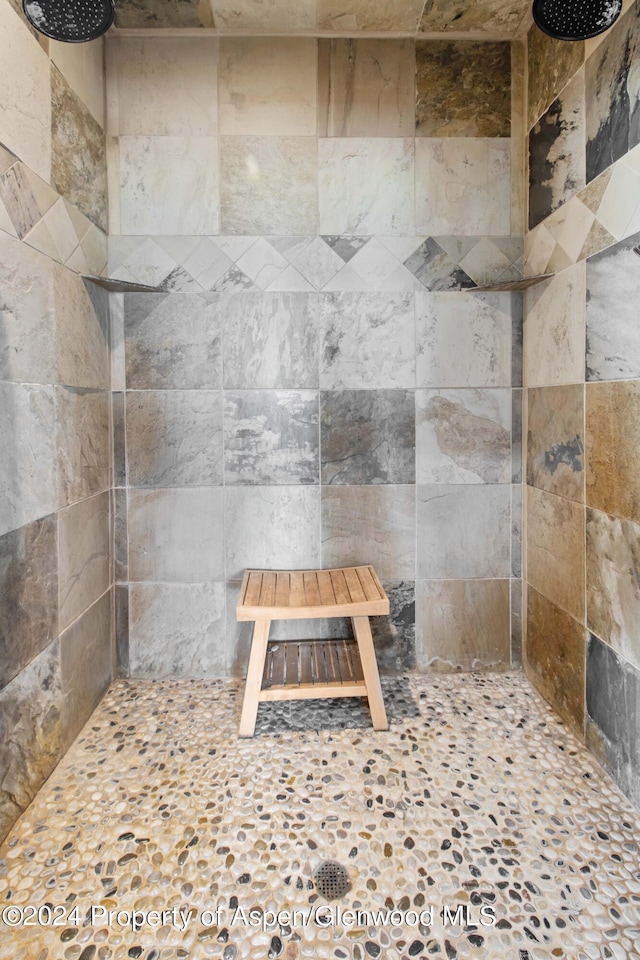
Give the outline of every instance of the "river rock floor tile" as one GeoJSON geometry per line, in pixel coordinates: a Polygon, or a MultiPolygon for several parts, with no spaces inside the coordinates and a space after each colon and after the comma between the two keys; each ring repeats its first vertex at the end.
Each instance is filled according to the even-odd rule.
{"type": "Polygon", "coordinates": [[[9,836],[0,853],[0,958],[17,960],[187,960],[255,958],[362,960],[424,958],[490,960],[623,960],[640,957],[640,818],[586,751],[518,673],[498,676],[399,677],[382,680],[391,721],[389,732],[372,731],[362,701],[261,705],[255,739],[237,739],[242,687],[235,681],[115,682],[69,752],[9,836]],[[314,888],[313,871],[326,859],[337,859],[348,871],[352,889],[341,900],[325,901],[314,888]]]}

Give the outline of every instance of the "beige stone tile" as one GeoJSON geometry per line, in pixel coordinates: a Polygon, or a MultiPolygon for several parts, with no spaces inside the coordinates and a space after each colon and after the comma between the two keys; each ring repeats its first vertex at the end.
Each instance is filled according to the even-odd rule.
{"type": "Polygon", "coordinates": [[[109,493],[105,492],[67,507],[59,512],[59,606],[60,626],[62,630],[70,624],[109,588],[111,572],[110,519],[109,493]]]}
{"type": "Polygon", "coordinates": [[[420,24],[420,32],[440,32],[444,33],[458,31],[494,35],[512,36],[528,15],[530,6],[527,0],[512,0],[506,3],[502,0],[465,0],[459,3],[453,3],[449,0],[431,0],[425,5],[420,24]]]}
{"type": "Polygon", "coordinates": [[[563,271],[552,279],[539,284],[525,292],[524,353],[525,383],[529,386],[541,386],[583,382],[585,369],[585,316],[586,294],[585,263],[579,263],[563,271]]]}
{"type": "Polygon", "coordinates": [[[338,32],[365,31],[405,31],[411,33],[416,31],[424,5],[422,0],[351,0],[317,0],[317,26],[320,31],[333,30],[338,32]]]}
{"type": "Polygon", "coordinates": [[[263,0],[215,0],[212,4],[216,27],[222,30],[242,29],[251,31],[276,30],[284,33],[293,30],[316,30],[316,10],[317,0],[263,0]]]}
{"type": "Polygon", "coordinates": [[[317,121],[317,40],[309,38],[277,37],[223,37],[220,42],[220,133],[227,135],[315,136],[317,121]]]}
{"type": "Polygon", "coordinates": [[[587,504],[609,514],[640,522],[640,472],[638,468],[638,451],[640,447],[640,380],[591,383],[586,385],[586,435],[587,467],[586,482],[587,504]]]}
{"type": "Polygon", "coordinates": [[[525,234],[525,225],[528,221],[528,209],[527,186],[528,176],[526,150],[526,127],[525,108],[527,92],[526,59],[526,43],[514,40],[511,44],[511,227],[513,235],[525,234]]]}
{"type": "Polygon", "coordinates": [[[634,213],[640,202],[640,172],[633,169],[622,162],[618,162],[613,167],[612,174],[604,193],[597,212],[597,219],[615,239],[621,239],[629,235],[634,229],[629,229],[634,213]]]}
{"type": "Polygon", "coordinates": [[[492,671],[509,669],[510,663],[510,615],[509,580],[454,580],[420,581],[416,582],[416,657],[418,669],[425,672],[492,671]]]}
{"type": "Polygon", "coordinates": [[[50,40],[50,57],[73,91],[83,102],[99,125],[105,130],[105,90],[104,37],[97,40],[76,44],[50,40]]]}
{"type": "Polygon", "coordinates": [[[573,500],[584,502],[584,387],[580,385],[554,386],[528,389],[527,484],[573,500]]]}
{"type": "Polygon", "coordinates": [[[539,119],[568,82],[573,78],[584,62],[584,42],[580,41],[570,43],[553,39],[533,25],[528,34],[528,108],[527,131],[539,119]]]}
{"type": "Polygon", "coordinates": [[[81,388],[109,388],[109,358],[107,298],[106,292],[90,284],[85,285],[82,279],[68,268],[56,265],[53,271],[53,297],[56,325],[56,350],[59,381],[64,385],[81,388]]]}
{"type": "Polygon", "coordinates": [[[318,42],[318,137],[409,137],[414,135],[414,41],[407,39],[340,38],[330,40],[321,38],[318,42]]]}
{"type": "Polygon", "coordinates": [[[586,641],[586,632],[583,626],[537,591],[529,587],[528,591],[525,671],[531,680],[562,718],[582,737],[585,709],[584,696],[586,641]]]}
{"type": "Polygon", "coordinates": [[[585,518],[583,505],[527,485],[526,497],[527,563],[527,579],[533,587],[580,622],[584,620],[584,601],[585,593],[584,564],[585,560],[584,529],[585,518]]]}

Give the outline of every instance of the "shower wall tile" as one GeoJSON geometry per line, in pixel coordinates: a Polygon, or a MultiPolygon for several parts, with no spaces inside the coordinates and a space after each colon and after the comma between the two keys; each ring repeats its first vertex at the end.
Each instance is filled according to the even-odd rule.
{"type": "Polygon", "coordinates": [[[229,487],[225,489],[225,530],[226,574],[232,579],[241,579],[246,568],[296,569],[301,568],[314,568],[320,566],[320,491],[316,488],[297,486],[229,487]]]}
{"type": "Polygon", "coordinates": [[[587,300],[586,313],[587,335],[587,380],[613,380],[640,377],[640,330],[635,320],[635,305],[637,286],[638,257],[632,250],[640,243],[640,234],[634,234],[631,238],[614,245],[587,260],[587,300]]]}
{"type": "Polygon", "coordinates": [[[468,390],[416,390],[416,451],[418,483],[511,483],[511,391],[507,389],[489,390],[468,390]]]}
{"type": "Polygon", "coordinates": [[[513,4],[506,4],[501,0],[465,0],[464,4],[453,4],[446,0],[436,0],[425,5],[419,28],[421,33],[438,32],[465,31],[482,34],[494,34],[512,35],[520,25],[527,5],[513,4]]]}
{"type": "Polygon", "coordinates": [[[59,642],[55,640],[44,650],[0,692],[0,767],[4,774],[0,786],[0,835],[5,835],[16,820],[29,804],[60,759],[62,732],[62,703],[59,642]]]}
{"type": "Polygon", "coordinates": [[[586,438],[587,460],[586,486],[587,504],[609,514],[640,522],[640,479],[637,458],[640,447],[640,380],[612,382],[589,383],[586,388],[586,438]]]}
{"type": "Polygon", "coordinates": [[[524,301],[523,294],[519,292],[511,293],[510,300],[512,323],[511,354],[511,386],[520,388],[523,384],[523,358],[524,336],[524,301]]]}
{"type": "Polygon", "coordinates": [[[115,585],[115,626],[116,648],[116,676],[125,678],[130,676],[129,651],[129,585],[115,585]]]}
{"type": "Polygon", "coordinates": [[[584,502],[584,388],[582,384],[528,389],[527,484],[572,500],[584,502]]]}
{"type": "Polygon", "coordinates": [[[55,437],[55,409],[53,388],[26,384],[0,383],[0,446],[3,452],[0,462],[0,536],[53,512],[57,505],[55,437]]]}
{"type": "Polygon", "coordinates": [[[507,294],[469,294],[462,292],[425,292],[416,295],[417,384],[421,387],[484,387],[509,386],[511,382],[511,297],[507,294]]]}
{"type": "Polygon", "coordinates": [[[111,577],[110,520],[110,496],[107,492],[59,510],[59,594],[60,628],[64,629],[69,625],[109,588],[111,577]]]}
{"type": "Polygon", "coordinates": [[[96,391],[65,387],[58,387],[55,392],[56,406],[56,434],[58,482],[58,504],[60,508],[107,490],[112,484],[111,456],[111,443],[109,423],[109,394],[105,391],[96,391]]]}
{"type": "Polygon", "coordinates": [[[224,386],[228,389],[275,388],[318,388],[317,295],[302,293],[259,293],[239,292],[221,296],[216,303],[216,315],[221,318],[224,334],[224,386]]]}
{"type": "Polygon", "coordinates": [[[210,137],[218,134],[218,40],[211,37],[151,37],[147,35],[111,38],[106,39],[109,62],[108,109],[108,134],[115,136],[141,136],[210,137]]]}
{"type": "Polygon", "coordinates": [[[551,601],[579,621],[584,621],[585,576],[584,571],[585,558],[584,531],[585,518],[583,505],[529,486],[526,492],[527,556],[527,577],[530,584],[551,601]]]}
{"type": "Polygon", "coordinates": [[[55,515],[51,515],[0,537],[0,688],[4,687],[39,653],[57,636],[58,589],[57,524],[55,515]]]}
{"type": "Polygon", "coordinates": [[[423,137],[509,137],[511,130],[511,53],[509,42],[497,42],[437,39],[433,40],[418,40],[416,44],[416,135],[423,137]]]}
{"type": "Polygon", "coordinates": [[[111,393],[112,401],[113,462],[113,482],[115,487],[126,487],[126,447],[125,424],[125,394],[121,391],[111,393]]]}
{"type": "Polygon", "coordinates": [[[217,388],[221,385],[222,365],[219,309],[216,303],[195,294],[137,294],[124,294],[126,346],[126,381],[128,389],[188,389],[217,388]]]}
{"type": "Polygon", "coordinates": [[[371,618],[371,625],[374,643],[379,669],[382,674],[397,673],[416,670],[416,598],[415,583],[410,580],[384,580],[383,585],[390,602],[390,612],[388,616],[371,618]]]}
{"type": "Polygon", "coordinates": [[[506,578],[510,577],[511,491],[509,485],[474,485],[433,484],[417,486],[417,540],[418,544],[417,575],[420,580],[441,579],[506,578]]]}
{"type": "Polygon", "coordinates": [[[60,636],[60,661],[62,697],[62,747],[65,752],[76,737],[107,690],[112,678],[112,592],[108,591],[60,636]]]}
{"type": "Polygon", "coordinates": [[[512,483],[517,484],[522,483],[523,469],[523,449],[522,445],[523,413],[523,390],[514,388],[511,392],[512,406],[511,439],[512,479],[512,483]]]}
{"type": "Polygon", "coordinates": [[[318,396],[316,391],[270,391],[248,390],[238,392],[226,391],[224,401],[224,475],[226,484],[319,484],[319,451],[318,396]]]}
{"type": "Polygon", "coordinates": [[[152,4],[147,2],[141,4],[135,0],[121,0],[116,11],[115,24],[117,28],[138,27],[142,24],[146,27],[152,28],[209,27],[213,27],[213,17],[209,5],[204,5],[198,0],[182,0],[179,7],[152,4]]]}
{"type": "Polygon", "coordinates": [[[509,580],[469,580],[421,580],[416,583],[416,656],[418,669],[426,672],[493,671],[510,669],[510,653],[509,580]]]}
{"type": "Polygon", "coordinates": [[[199,488],[146,490],[128,489],[128,506],[129,580],[136,581],[176,582],[189,583],[224,579],[223,536],[223,487],[201,487],[199,488]]]}
{"type": "Polygon", "coordinates": [[[533,25],[527,36],[528,86],[528,102],[527,131],[531,128],[540,118],[584,63],[585,55],[585,46],[583,41],[567,42],[553,39],[533,25]]]}
{"type": "Polygon", "coordinates": [[[215,23],[218,28],[230,29],[244,26],[247,29],[254,30],[281,31],[294,29],[313,30],[316,25],[316,0],[285,0],[276,4],[257,4],[252,0],[216,0],[215,11],[215,23]]]}
{"type": "Polygon", "coordinates": [[[511,579],[510,584],[511,610],[511,664],[512,668],[521,668],[523,659],[523,581],[519,579],[511,579]]]}
{"type": "Polygon", "coordinates": [[[381,578],[414,580],[415,576],[415,486],[406,485],[331,486],[322,488],[322,567],[343,566],[371,563],[381,578]]]}
{"type": "Polygon", "coordinates": [[[119,139],[120,194],[120,232],[124,234],[186,235],[217,234],[220,225],[219,206],[218,140],[214,137],[158,137],[126,136],[119,139]]]}
{"type": "Polygon", "coordinates": [[[56,67],[51,66],[51,109],[52,113],[51,136],[51,182],[60,195],[72,204],[101,229],[107,231],[107,182],[105,136],[102,128],[56,67]]]}
{"type": "Polygon", "coordinates": [[[108,317],[108,298],[106,292],[85,281],[79,276],[66,267],[55,265],[53,272],[53,289],[56,326],[56,346],[59,382],[72,387],[110,389],[108,317]]]}
{"type": "Polygon", "coordinates": [[[104,40],[100,38],[96,40],[77,44],[49,40],[49,51],[51,60],[66,80],[69,86],[88,108],[94,118],[103,129],[105,128],[105,82],[104,59],[104,40]]]}
{"type": "Polygon", "coordinates": [[[315,137],[317,122],[317,42],[314,38],[290,37],[223,37],[220,41],[220,133],[227,135],[250,135],[315,137]]]}
{"type": "Polygon", "coordinates": [[[601,638],[640,670],[640,526],[588,508],[586,528],[587,623],[590,630],[601,638]]]}
{"type": "Polygon", "coordinates": [[[414,234],[414,140],[407,138],[352,137],[323,139],[318,140],[319,173],[319,233],[324,234],[346,234],[392,236],[414,234]]]}
{"type": "Polygon", "coordinates": [[[409,39],[338,38],[318,40],[318,119],[317,136],[322,137],[410,137],[414,135],[414,41],[409,39]]]}
{"type": "Polygon", "coordinates": [[[8,3],[2,3],[0,10],[0,34],[3,38],[3,55],[0,73],[0,93],[2,133],[2,142],[41,177],[49,179],[51,165],[51,71],[49,58],[34,39],[29,30],[8,3]]]}
{"type": "MultiPolygon", "coordinates": [[[[312,137],[223,136],[220,140],[221,231],[227,234],[256,235],[307,235],[316,233],[318,194],[318,162],[316,140],[312,137]]],[[[217,229],[200,231],[215,234],[217,229]]]]}
{"type": "Polygon", "coordinates": [[[320,382],[323,389],[366,389],[374,382],[378,388],[411,388],[415,386],[415,323],[413,294],[368,294],[348,293],[321,293],[319,301],[321,338],[320,382]]]}
{"type": "Polygon", "coordinates": [[[510,140],[498,138],[418,138],[415,143],[416,205],[416,229],[418,233],[439,235],[456,234],[467,236],[502,236],[510,234],[511,181],[510,170],[510,140]],[[444,182],[447,186],[446,190],[441,189],[444,182]]]}
{"type": "Polygon", "coordinates": [[[345,30],[368,31],[395,31],[414,32],[420,20],[423,5],[422,0],[366,0],[353,0],[346,11],[343,0],[317,0],[317,26],[320,31],[331,30],[341,32],[345,30]]]}
{"type": "Polygon", "coordinates": [[[129,646],[130,677],[159,679],[220,677],[225,675],[225,583],[209,583],[133,584],[130,588],[130,623],[129,646]]]}
{"type": "Polygon", "coordinates": [[[561,717],[582,737],[584,721],[584,698],[586,629],[569,615],[530,586],[528,590],[526,650],[528,676],[561,717]]]}
{"type": "Polygon", "coordinates": [[[445,241],[441,238],[439,243],[432,237],[428,237],[404,262],[405,266],[426,289],[436,291],[456,290],[474,286],[474,281],[458,264],[458,256],[453,257],[440,245],[445,241]]]}
{"type": "Polygon", "coordinates": [[[128,391],[126,397],[126,431],[128,482],[131,487],[185,487],[218,485],[223,482],[222,421],[222,393],[218,391],[165,390],[161,391],[128,391]]]}
{"type": "Polygon", "coordinates": [[[585,267],[582,262],[563,271],[553,278],[528,289],[525,294],[526,318],[524,332],[525,381],[530,386],[542,386],[584,382],[585,320],[585,267]]]}
{"type": "Polygon", "coordinates": [[[581,69],[529,132],[529,228],[533,228],[575,195],[585,184],[585,91],[584,74],[581,69]]]}
{"type": "Polygon", "coordinates": [[[522,561],[523,547],[522,540],[523,518],[523,484],[514,484],[511,489],[511,575],[514,579],[522,577],[522,561]]]}
{"type": "Polygon", "coordinates": [[[128,569],[128,523],[127,490],[122,488],[116,488],[113,492],[114,526],[114,577],[117,582],[125,582],[129,580],[128,569]]]}
{"type": "Polygon", "coordinates": [[[414,392],[403,390],[322,391],[320,396],[321,416],[322,483],[350,485],[361,484],[411,484],[415,482],[415,411],[414,392]]]}

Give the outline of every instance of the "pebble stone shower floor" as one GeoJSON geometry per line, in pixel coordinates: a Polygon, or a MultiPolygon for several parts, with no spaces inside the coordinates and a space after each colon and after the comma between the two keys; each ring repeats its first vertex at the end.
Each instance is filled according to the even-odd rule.
{"type": "Polygon", "coordinates": [[[237,739],[242,688],[233,681],[117,682],[0,850],[0,957],[15,960],[187,960],[257,958],[365,960],[431,957],[516,960],[640,958],[640,816],[520,674],[388,678],[382,682],[391,723],[389,732],[373,732],[363,700],[261,705],[255,739],[237,739]],[[326,858],[346,865],[353,887],[343,900],[328,902],[317,896],[311,876],[326,858]]]}

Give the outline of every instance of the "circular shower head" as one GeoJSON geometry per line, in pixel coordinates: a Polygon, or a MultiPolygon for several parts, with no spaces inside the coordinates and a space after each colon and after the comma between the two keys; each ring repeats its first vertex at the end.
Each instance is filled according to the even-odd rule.
{"type": "Polygon", "coordinates": [[[52,39],[64,42],[79,43],[96,39],[106,32],[113,23],[115,12],[114,0],[23,0],[23,9],[28,20],[39,32],[52,39]]]}
{"type": "Polygon", "coordinates": [[[543,32],[556,39],[571,41],[584,40],[598,35],[609,29],[620,15],[622,7],[622,0],[534,0],[532,11],[535,23],[543,32]]]}

